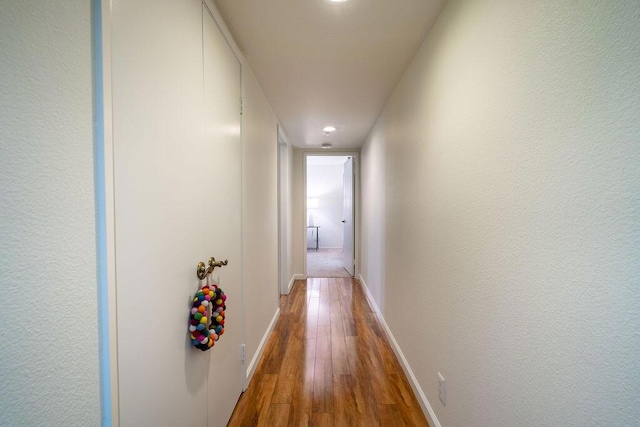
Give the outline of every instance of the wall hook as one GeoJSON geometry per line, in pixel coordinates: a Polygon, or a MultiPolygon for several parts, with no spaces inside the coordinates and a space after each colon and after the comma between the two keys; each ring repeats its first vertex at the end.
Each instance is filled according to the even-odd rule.
{"type": "Polygon", "coordinates": [[[220,261],[216,261],[214,257],[210,257],[207,268],[204,262],[198,263],[196,275],[200,280],[204,280],[207,276],[213,272],[216,267],[220,267],[228,265],[228,260],[220,261]]]}

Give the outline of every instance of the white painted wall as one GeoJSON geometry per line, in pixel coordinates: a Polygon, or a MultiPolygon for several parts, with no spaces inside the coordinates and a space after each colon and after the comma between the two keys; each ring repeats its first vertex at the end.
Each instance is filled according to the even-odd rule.
{"type": "Polygon", "coordinates": [[[245,332],[246,356],[248,361],[252,360],[264,335],[266,330],[279,306],[278,265],[278,229],[277,168],[277,120],[268,102],[249,67],[244,67],[242,80],[244,101],[243,126],[243,228],[244,280],[245,332]]]}
{"type": "Polygon", "coordinates": [[[91,11],[89,1],[55,1],[23,2],[1,1],[0,7],[0,184],[0,352],[0,425],[55,425],[76,426],[99,425],[101,417],[97,307],[96,213],[94,195],[94,157],[91,29],[91,11]]]}
{"type": "Polygon", "coordinates": [[[640,166],[640,4],[636,1],[560,1],[520,2],[498,0],[482,2],[453,0],[446,5],[438,21],[390,99],[363,150],[363,211],[363,277],[369,283],[390,327],[442,425],[451,426],[605,425],[610,426],[636,425],[640,416],[640,285],[640,166]],[[437,372],[447,379],[447,406],[442,406],[437,396],[437,372]],[[370,201],[381,184],[385,195],[370,201]],[[382,225],[383,235],[372,232],[382,225]]]}
{"type": "Polygon", "coordinates": [[[304,209],[305,204],[304,197],[304,151],[300,149],[294,148],[292,159],[292,195],[291,199],[292,203],[292,255],[294,275],[299,278],[305,276],[305,272],[304,257],[306,249],[306,230],[307,218],[304,209]]]}
{"type": "Polygon", "coordinates": [[[383,132],[385,126],[384,115],[378,120],[367,142],[363,147],[361,153],[361,183],[362,181],[360,220],[360,273],[383,314],[386,300],[385,295],[385,271],[384,252],[386,247],[385,243],[386,217],[386,176],[385,172],[386,142],[383,132]]]}
{"type": "MultiPolygon", "coordinates": [[[[318,198],[318,208],[312,209],[314,218],[314,225],[320,226],[319,233],[320,238],[318,243],[320,248],[343,248],[344,233],[342,221],[343,217],[343,165],[307,165],[307,198],[318,198]]],[[[308,233],[308,238],[307,247],[315,247],[315,236],[311,238],[311,229],[308,233]]],[[[307,210],[307,218],[311,211],[307,210]]]]}
{"type": "Polygon", "coordinates": [[[280,178],[283,182],[279,184],[280,186],[280,224],[283,229],[281,232],[281,242],[282,246],[280,264],[282,279],[281,290],[281,294],[287,294],[289,291],[289,285],[293,285],[294,276],[292,250],[292,237],[293,233],[292,224],[292,197],[293,175],[293,150],[282,128],[280,128],[280,135],[281,139],[279,151],[280,160],[279,158],[280,178]]]}

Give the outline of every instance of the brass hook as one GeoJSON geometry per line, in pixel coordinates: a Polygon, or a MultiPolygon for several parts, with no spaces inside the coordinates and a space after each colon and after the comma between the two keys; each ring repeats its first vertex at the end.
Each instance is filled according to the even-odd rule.
{"type": "Polygon", "coordinates": [[[220,267],[225,266],[228,264],[228,260],[220,261],[216,262],[215,258],[213,257],[212,256],[209,260],[209,266],[211,269],[212,272],[216,267],[220,267]]]}
{"type": "Polygon", "coordinates": [[[220,261],[216,262],[215,258],[211,257],[209,260],[209,267],[207,268],[204,262],[200,262],[197,267],[197,273],[196,271],[197,276],[200,280],[204,280],[207,276],[213,272],[216,267],[220,267],[228,265],[228,260],[220,261]]]}

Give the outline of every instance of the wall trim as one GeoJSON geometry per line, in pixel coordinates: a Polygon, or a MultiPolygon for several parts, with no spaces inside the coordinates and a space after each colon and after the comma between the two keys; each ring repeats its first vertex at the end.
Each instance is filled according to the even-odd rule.
{"type": "Polygon", "coordinates": [[[295,274],[293,278],[294,282],[296,280],[305,280],[307,279],[306,275],[302,274],[295,274]]]}
{"type": "Polygon", "coordinates": [[[273,330],[279,317],[280,311],[279,307],[275,312],[273,317],[265,332],[255,353],[246,371],[246,375],[243,384],[243,392],[246,390],[257,367],[257,365],[263,353],[271,333],[273,330]]]}
{"type": "Polygon", "coordinates": [[[115,217],[113,123],[112,76],[112,58],[111,43],[112,21],[111,0],[91,0],[93,30],[92,32],[94,91],[95,172],[97,247],[99,257],[98,262],[99,321],[100,329],[100,351],[102,424],[114,427],[120,426],[119,400],[118,342],[115,249],[115,217]]]}
{"type": "Polygon", "coordinates": [[[433,409],[412,370],[398,343],[395,338],[378,306],[361,274],[358,274],[357,278],[362,285],[370,305],[376,314],[385,332],[393,350],[401,365],[417,398],[422,410],[430,425],[437,427],[441,427],[433,409]]]}

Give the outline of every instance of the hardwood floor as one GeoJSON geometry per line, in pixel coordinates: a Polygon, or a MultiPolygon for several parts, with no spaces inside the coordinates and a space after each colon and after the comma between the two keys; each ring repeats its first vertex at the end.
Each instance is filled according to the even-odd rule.
{"type": "Polygon", "coordinates": [[[375,315],[369,305],[359,282],[349,278],[313,278],[296,282],[290,295],[280,297],[281,314],[247,391],[242,395],[229,422],[230,426],[429,426],[375,315]]]}

